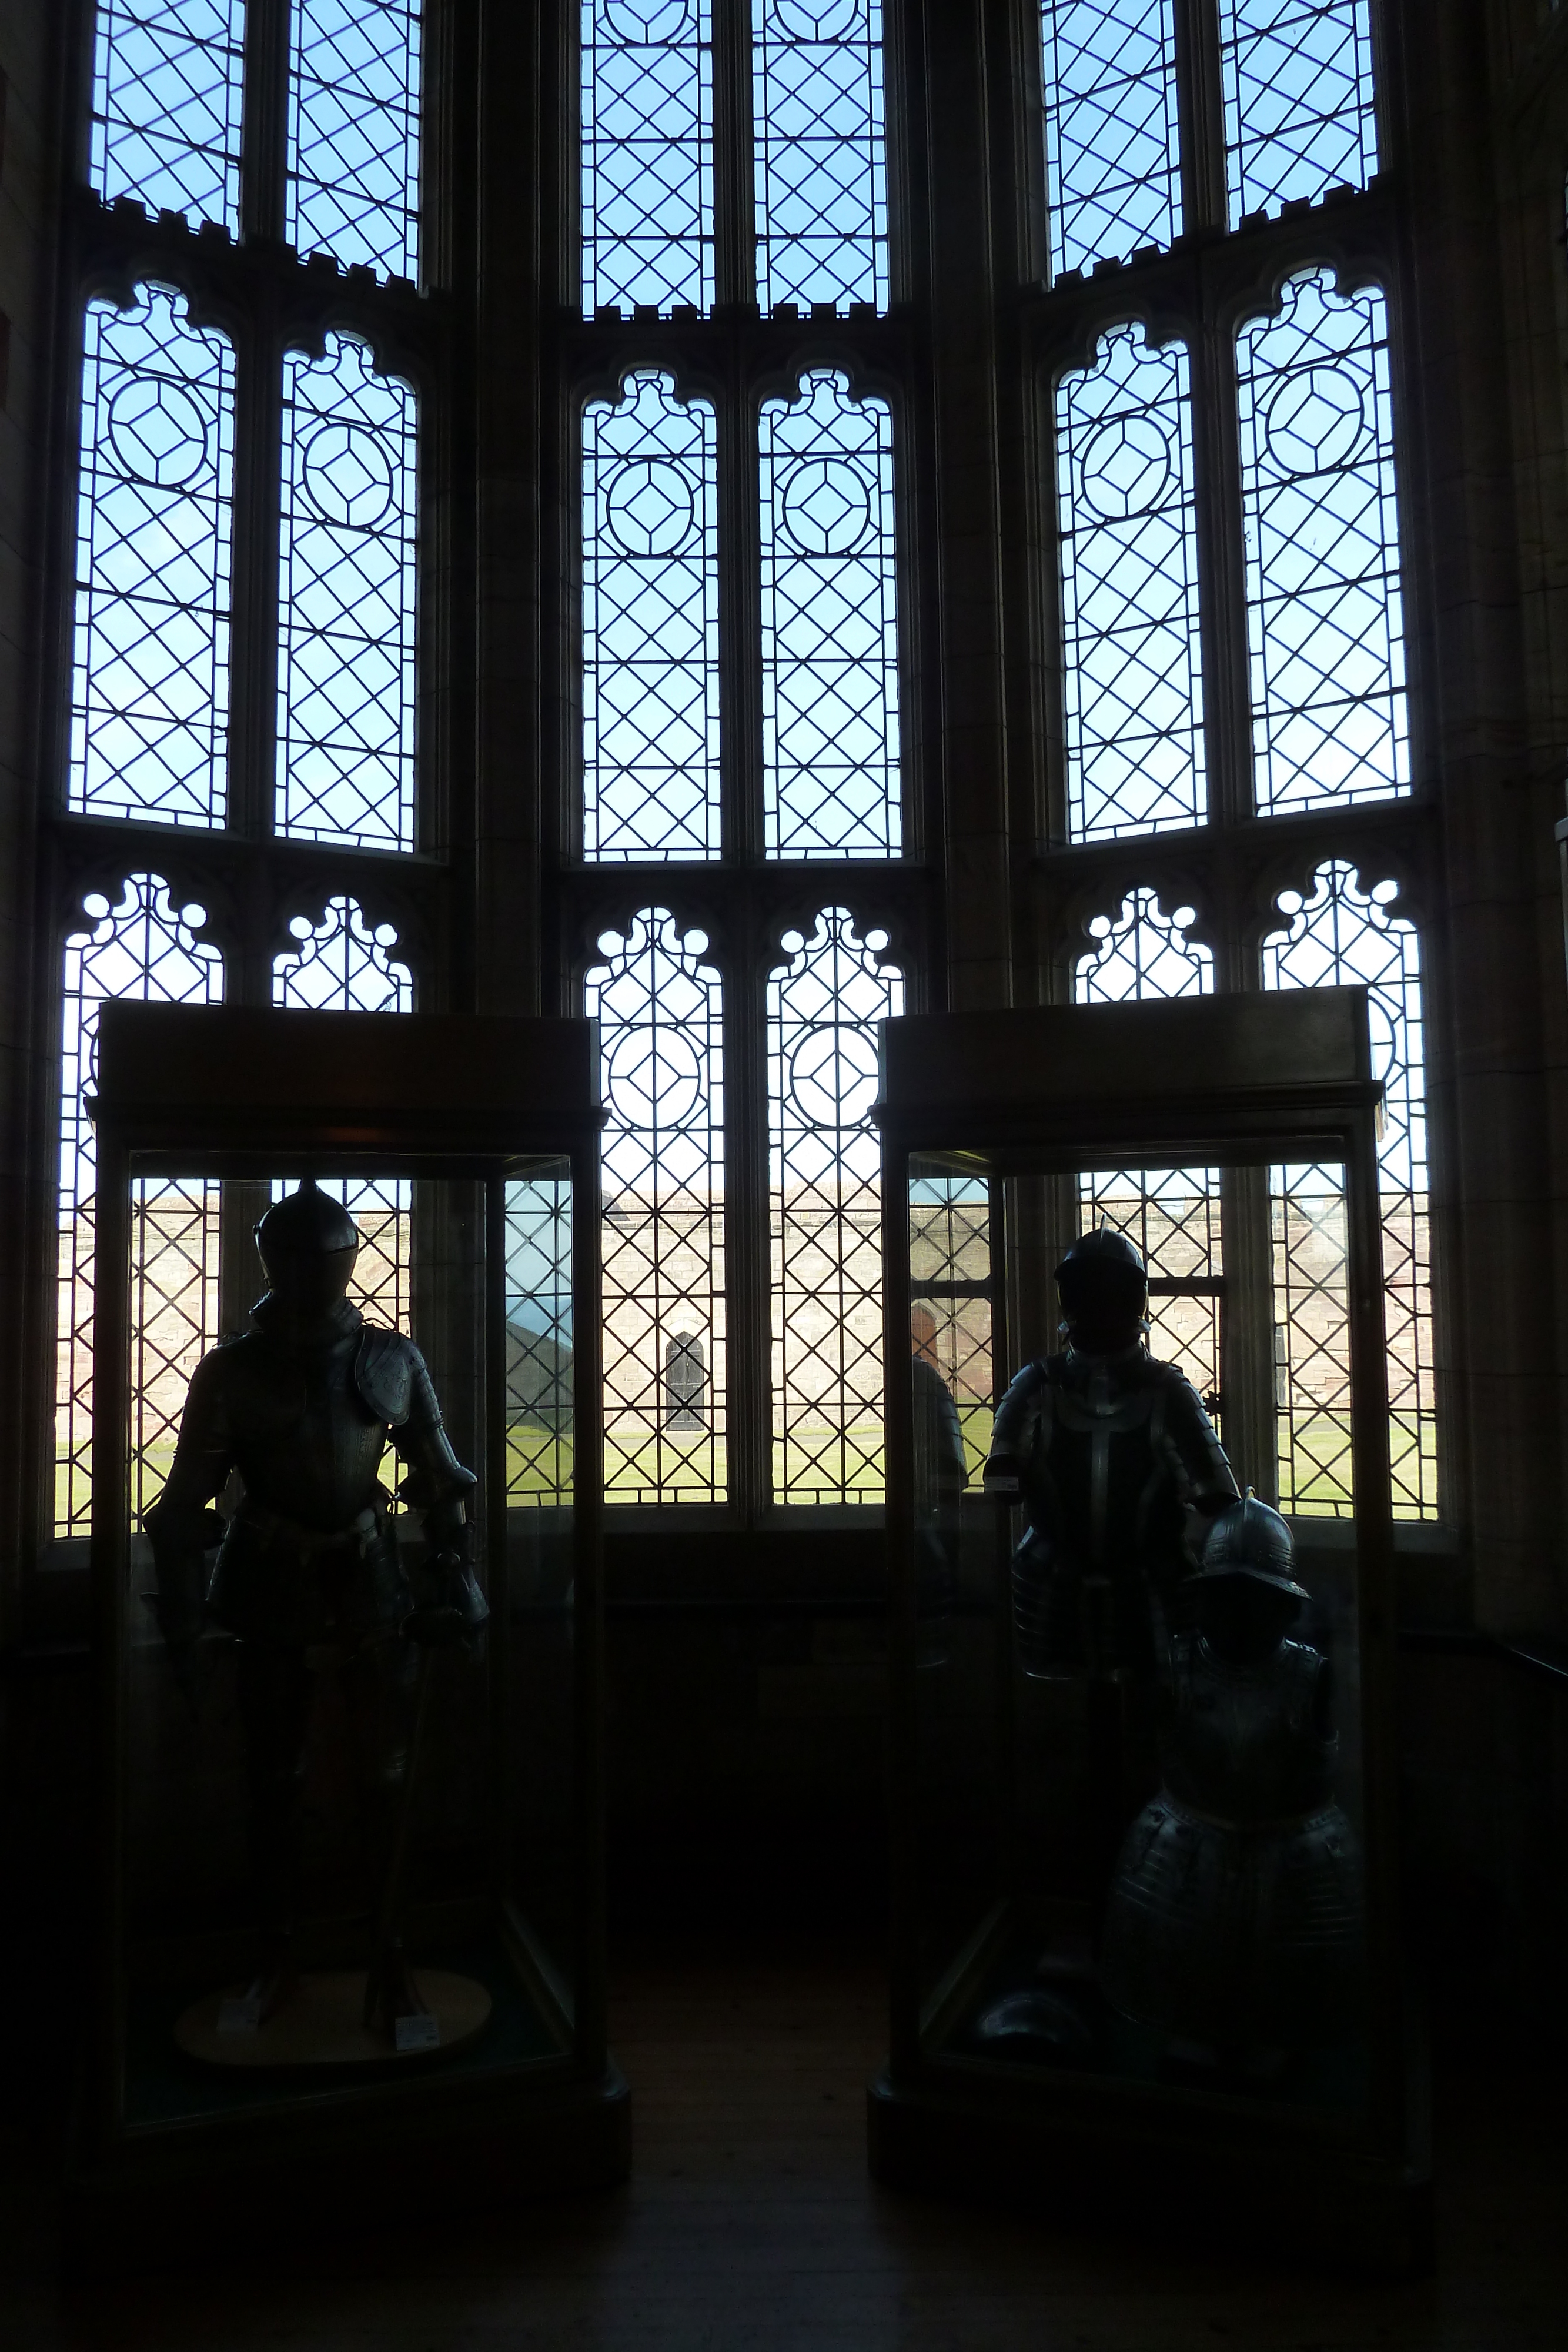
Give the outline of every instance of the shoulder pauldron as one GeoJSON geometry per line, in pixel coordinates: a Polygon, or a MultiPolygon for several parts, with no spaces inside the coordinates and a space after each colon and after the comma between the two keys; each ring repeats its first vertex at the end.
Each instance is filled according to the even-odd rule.
{"type": "Polygon", "coordinates": [[[413,1343],[399,1332],[366,1326],[354,1361],[354,1387],[370,1412],[391,1427],[400,1427],[409,1419],[415,1376],[424,1361],[413,1343]]]}

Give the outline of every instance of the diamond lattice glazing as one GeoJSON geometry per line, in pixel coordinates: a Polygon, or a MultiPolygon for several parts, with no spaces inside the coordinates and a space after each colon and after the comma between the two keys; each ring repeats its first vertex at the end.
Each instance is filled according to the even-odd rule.
{"type": "Polygon", "coordinates": [[[507,1499],[513,1507],[536,1507],[569,1502],[572,1495],[574,1427],[571,1192],[569,1169],[562,1165],[510,1180],[505,1184],[506,1308],[506,1412],[507,1434],[507,1499]]]}
{"type": "Polygon", "coordinates": [[[887,936],[874,929],[860,937],[849,910],[831,907],[819,914],[810,935],[788,931],[781,943],[787,961],[771,973],[768,986],[772,1284],[773,1487],[775,1499],[797,1504],[880,1501],[884,1477],[879,1145],[870,1114],[877,1088],[876,1022],[903,1012],[903,977],[883,961],[887,936]]]}
{"type": "MultiPolygon", "coordinates": [[[[1224,1270],[1219,1172],[1212,1170],[1124,1170],[1080,1178],[1080,1216],[1084,1232],[1106,1224],[1127,1234],[1143,1253],[1151,1278],[1149,1347],[1156,1358],[1178,1363],[1201,1394],[1213,1399],[1220,1388],[1221,1311],[1224,1270]]],[[[1074,992],[1079,1003],[1110,1003],[1212,993],[1215,979],[1213,951],[1189,934],[1194,910],[1179,906],[1167,917],[1153,889],[1139,887],[1124,901],[1118,918],[1096,917],[1088,928],[1100,945],[1078,962],[1074,992]]]]}
{"type": "Polygon", "coordinates": [[[670,378],[652,372],[630,375],[621,404],[591,404],[584,418],[583,665],[584,855],[591,860],[706,859],[719,849],[719,705],[714,415],[707,404],[678,402],[670,378]]]}
{"type": "Polygon", "coordinates": [[[238,231],[245,0],[97,0],[90,160],[90,181],[106,203],[131,196],[153,213],[168,210],[238,231]]]}
{"type": "Polygon", "coordinates": [[[585,314],[607,306],[709,307],[713,298],[713,83],[709,0],[583,0],[581,19],[582,297],[585,314]]]}
{"type": "Polygon", "coordinates": [[[623,934],[608,934],[599,942],[605,960],[586,974],[585,1012],[599,1020],[607,1119],[603,1153],[603,1414],[606,1495],[616,1502],[720,1502],[727,1491],[723,1008],[721,978],[704,959],[707,942],[700,932],[683,932],[671,912],[654,908],[639,913],[623,934]],[[704,1368],[704,1393],[699,1405],[672,1410],[668,1381],[672,1341],[686,1342],[675,1354],[704,1368]]]}
{"type": "Polygon", "coordinates": [[[1086,928],[1097,945],[1080,959],[1075,969],[1075,1000],[1080,1003],[1114,1003],[1150,998],[1170,998],[1211,992],[1214,987],[1214,956],[1208,946],[1188,934],[1196,919],[1193,908],[1178,907],[1167,916],[1153,888],[1140,886],[1127,897],[1117,917],[1095,916],[1086,928]]]}
{"type": "Polygon", "coordinates": [[[887,301],[887,226],[881,0],[753,0],[753,116],[756,150],[757,283],[761,306],[872,303],[882,309],[887,301]]]}
{"type": "Polygon", "coordinates": [[[1368,0],[1220,0],[1220,31],[1231,223],[1288,200],[1317,201],[1334,185],[1363,186],[1378,167],[1368,0]]]}
{"type": "Polygon", "coordinates": [[[1145,246],[1168,247],[1183,227],[1172,0],[1045,0],[1042,10],[1046,156],[1052,273],[1085,268],[1103,257],[1126,258],[1145,246]]]}
{"type": "Polygon", "coordinates": [[[898,694],[891,417],[884,403],[851,401],[845,378],[824,371],[805,375],[798,403],[768,402],[761,409],[763,704],[766,844],[769,855],[787,857],[897,856],[901,844],[898,752],[898,694]]]}
{"type": "Polygon", "coordinates": [[[376,373],[369,348],[347,337],[329,336],[323,359],[286,353],[284,375],[277,826],[290,836],[371,848],[408,849],[414,845],[417,415],[415,397],[406,385],[376,373]]]}
{"type": "Polygon", "coordinates": [[[417,279],[419,262],[421,55],[421,6],[407,0],[292,0],[288,171],[286,236],[298,252],[328,251],[345,268],[366,265],[380,275],[417,279]]]}
{"type": "Polygon", "coordinates": [[[86,814],[213,827],[225,822],[230,618],[234,362],[229,341],[214,330],[191,327],[183,296],[149,285],[128,311],[94,302],[86,310],[68,804],[86,814]]]}
{"type": "Polygon", "coordinates": [[[1188,353],[1182,345],[1152,350],[1131,324],[1104,337],[1095,367],[1064,378],[1057,400],[1058,470],[1062,572],[1064,691],[1070,830],[1074,840],[1086,840],[1195,824],[1207,814],[1188,353]]]}
{"type": "Polygon", "coordinates": [[[910,1172],[910,1234],[911,1341],[915,1357],[936,1370],[956,1402],[964,1439],[970,1489],[978,1487],[988,1446],[996,1383],[993,1324],[992,1206],[988,1184],[971,1176],[943,1172],[936,1163],[913,1162],[910,1172]]]}
{"type": "MultiPolygon", "coordinates": [[[[1394,1506],[1396,1516],[1430,1518],[1437,1515],[1436,1423],[1419,941],[1414,925],[1388,911],[1397,888],[1387,881],[1364,891],[1351,865],[1336,860],[1318,869],[1310,894],[1284,893],[1278,903],[1287,927],[1263,942],[1263,975],[1266,987],[1367,985],[1375,1073],[1385,1082],[1384,1127],[1379,1153],[1394,1506]]],[[[1303,1298],[1317,1299],[1317,1286],[1328,1286],[1309,1320],[1310,1342],[1303,1352],[1290,1333],[1279,1363],[1281,1476],[1290,1460],[1301,1509],[1344,1513],[1351,1507],[1348,1344],[1343,1297],[1342,1181],[1338,1171],[1291,1168],[1273,1171],[1275,1244],[1303,1298]]]]}
{"type": "MultiPolygon", "coordinates": [[[[405,1013],[413,1009],[413,981],[409,967],[391,957],[398,934],[391,924],[370,925],[357,901],[346,896],[329,898],[317,925],[300,914],[288,926],[298,945],[274,959],[273,1000],[278,1006],[319,1010],[405,1013]]],[[[322,1184],[348,1205],[361,1235],[351,1292],[353,1303],[378,1323],[407,1331],[410,1307],[412,1187],[405,1180],[322,1180],[322,1184]]],[[[292,1180],[278,1180],[274,1194],[291,1188],[292,1180]]]]}
{"type": "MultiPolygon", "coordinates": [[[[91,1511],[96,1149],[93,1128],[82,1103],[94,1066],[99,1007],[105,999],[207,1003],[222,1001],[224,975],[220,952],[199,937],[206,915],[200,906],[175,907],[166,880],[148,872],[127,876],[118,905],[95,893],[83,902],[89,928],[68,935],[64,952],[58,1223],[55,1534],[62,1538],[89,1533],[91,1511]]],[[[133,1188],[132,1402],[132,1510],[137,1515],[154,1499],[167,1473],[190,1372],[217,1335],[218,1185],[142,1181],[133,1188]]]]}
{"type": "Polygon", "coordinates": [[[1238,362],[1257,805],[1260,814],[1389,797],[1410,789],[1385,303],[1375,288],[1344,298],[1332,291],[1325,273],[1289,280],[1279,318],[1256,321],[1238,337],[1238,362]]]}

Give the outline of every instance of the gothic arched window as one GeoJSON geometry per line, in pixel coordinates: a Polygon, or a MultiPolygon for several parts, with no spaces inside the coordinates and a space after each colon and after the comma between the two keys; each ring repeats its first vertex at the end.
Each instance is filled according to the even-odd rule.
{"type": "MultiPolygon", "coordinates": [[[[1043,393],[1042,471],[1054,491],[1059,535],[1061,756],[1051,783],[1041,889],[1072,990],[1082,999],[1351,983],[1368,986],[1375,1059],[1387,1087],[1382,1181],[1395,1507],[1401,1517],[1435,1518],[1439,1507],[1419,942],[1400,894],[1419,877],[1426,828],[1406,675],[1393,382],[1396,230],[1378,179],[1380,137],[1368,0],[1281,7],[1276,0],[1042,0],[1046,268],[1026,305],[1030,354],[1043,393]]],[[[1281,1503],[1302,1513],[1350,1511],[1344,1306],[1326,1238],[1341,1215],[1336,1181],[1316,1169],[1278,1169],[1251,1187],[1217,1171],[1095,1178],[1093,1212],[1135,1232],[1151,1254],[1154,1321],[1209,1372],[1223,1418],[1220,1331],[1227,1249],[1272,1250],[1275,1271],[1275,1419],[1281,1503]]]]}
{"type": "MultiPolygon", "coordinates": [[[[97,13],[71,296],[81,335],[78,456],[60,706],[49,714],[56,756],[54,964],[57,979],[57,1410],[38,1478],[40,1519],[69,1559],[89,1519],[92,1293],[91,1131],[81,1109],[99,1004],[108,996],[404,1009],[429,978],[434,862],[409,855],[440,846],[428,658],[421,641],[420,488],[427,386],[438,382],[444,331],[422,289],[422,9],[405,0],[298,0],[280,12],[217,0],[152,9],[100,0],[97,13]]],[[[244,1251],[224,1244],[256,1206],[227,1187],[145,1187],[136,1398],[139,1508],[162,1477],[184,1376],[199,1354],[250,1302],[225,1290],[251,1279],[244,1251]]],[[[392,1189],[355,1204],[368,1244],[360,1275],[396,1314],[407,1290],[408,1203],[392,1189]]]]}

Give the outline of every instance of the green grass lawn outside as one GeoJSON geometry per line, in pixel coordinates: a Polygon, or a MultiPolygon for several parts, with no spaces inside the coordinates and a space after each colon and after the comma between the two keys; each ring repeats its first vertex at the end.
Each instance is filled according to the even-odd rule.
{"type": "MultiPolygon", "coordinates": [[[[880,1419],[839,1431],[825,1423],[798,1427],[788,1449],[776,1434],[773,1450],[774,1491],[779,1501],[847,1498],[870,1503],[883,1499],[884,1454],[880,1419]],[[795,1474],[795,1496],[785,1488],[788,1470],[795,1474]]],[[[664,1432],[619,1453],[607,1500],[656,1497],[662,1475],[665,1498],[702,1500],[724,1492],[727,1458],[723,1440],[710,1445],[706,1433],[664,1432]]],[[[1296,1423],[1293,1444],[1281,1452],[1280,1489],[1287,1508],[1303,1516],[1350,1516],[1350,1427],[1347,1416],[1326,1414],[1296,1423]]],[[[508,1493],[517,1504],[555,1502],[570,1496],[574,1467],[573,1437],[519,1423],[507,1432],[508,1493]]],[[[1395,1493],[1394,1516],[1405,1521],[1432,1517],[1437,1486],[1436,1437],[1428,1417],[1416,1431],[1399,1420],[1392,1422],[1390,1454],[1395,1493]]],[[[963,1403],[958,1407],[972,1491],[977,1489],[989,1437],[992,1412],[983,1404],[963,1403]]],[[[142,1458],[141,1493],[149,1501],[162,1487],[173,1457],[172,1444],[152,1447],[142,1458]]],[[[56,1492],[57,1525],[64,1525],[69,1496],[69,1464],[63,1454],[57,1458],[56,1492]]],[[[77,1461],[78,1486],[91,1474],[90,1449],[77,1461]]]]}

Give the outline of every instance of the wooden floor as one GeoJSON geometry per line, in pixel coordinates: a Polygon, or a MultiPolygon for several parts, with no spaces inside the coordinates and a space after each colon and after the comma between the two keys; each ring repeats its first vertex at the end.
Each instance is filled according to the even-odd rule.
{"type": "Polygon", "coordinates": [[[873,2189],[863,2162],[863,2086],[881,2053],[883,1991],[875,1964],[816,1953],[763,1962],[663,1948],[622,1963],[613,2013],[616,2051],[634,2087],[637,2158],[627,2189],[423,2233],[416,2179],[396,2235],[293,2264],[141,2281],[116,2290],[66,2295],[52,2283],[50,2160],[37,2125],[14,2128],[0,2156],[0,2343],[6,2352],[187,2352],[187,2347],[289,2352],[767,2352],[800,2346],[813,2352],[1194,2352],[1408,2347],[1487,2352],[1568,2345],[1568,2162],[1560,2099],[1539,2084],[1505,2099],[1479,2065],[1448,2069],[1441,2082],[1440,2267],[1436,2278],[1402,2288],[1361,2288],[1137,2248],[1135,2237],[1092,2241],[1035,2221],[956,2210],[873,2189]]]}

